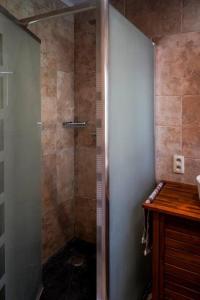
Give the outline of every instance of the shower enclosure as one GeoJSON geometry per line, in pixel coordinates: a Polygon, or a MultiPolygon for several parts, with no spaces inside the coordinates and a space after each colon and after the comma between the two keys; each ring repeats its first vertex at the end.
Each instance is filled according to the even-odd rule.
{"type": "MultiPolygon", "coordinates": [[[[43,261],[51,273],[51,279],[56,277],[51,262],[57,262],[56,257],[64,257],[60,271],[77,270],[84,282],[85,266],[83,256],[77,255],[76,244],[97,245],[97,300],[140,299],[148,276],[148,264],[142,255],[140,240],[143,222],[141,204],[154,184],[153,87],[153,44],[120,14],[108,4],[107,0],[98,0],[95,9],[94,2],[81,6],[63,8],[63,4],[59,4],[59,10],[21,19],[20,23],[29,28],[41,39],[41,47],[37,38],[19,26],[1,13],[0,18],[0,260],[0,300],[35,300],[38,289],[42,285],[41,275],[42,255],[43,261]],[[71,244],[75,254],[71,256],[71,244]],[[41,68],[41,88],[40,85],[40,66],[41,68]],[[42,103],[42,114],[39,112],[42,103]]],[[[43,299],[57,289],[53,282],[49,291],[48,280],[45,279],[43,299]]],[[[61,280],[65,285],[60,288],[75,293],[77,288],[69,289],[71,277],[67,277],[67,281],[61,280]]],[[[91,299],[95,298],[93,289],[91,299]]],[[[91,268],[95,271],[95,262],[91,268]]]]}
{"type": "Polygon", "coordinates": [[[41,207],[40,178],[41,159],[40,124],[41,120],[40,109],[40,42],[13,22],[12,20],[0,13],[0,177],[0,293],[0,300],[9,299],[15,300],[24,299],[34,299],[41,282],[41,215],[40,211],[41,207]]]}

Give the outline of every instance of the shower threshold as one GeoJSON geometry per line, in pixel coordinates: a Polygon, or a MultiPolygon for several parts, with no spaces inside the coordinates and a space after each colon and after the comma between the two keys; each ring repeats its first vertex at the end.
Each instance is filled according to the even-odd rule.
{"type": "Polygon", "coordinates": [[[43,268],[43,283],[44,289],[42,294],[40,300],[96,300],[96,249],[95,245],[84,241],[79,239],[73,239],[61,250],[55,255],[49,259],[43,268]]]}

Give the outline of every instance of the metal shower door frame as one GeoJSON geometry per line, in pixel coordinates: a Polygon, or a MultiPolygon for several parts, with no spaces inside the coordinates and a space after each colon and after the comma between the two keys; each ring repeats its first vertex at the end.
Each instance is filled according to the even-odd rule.
{"type": "Polygon", "coordinates": [[[97,93],[96,100],[97,144],[97,153],[96,157],[97,177],[97,296],[96,300],[109,300],[109,269],[108,271],[109,261],[109,174],[108,151],[108,97],[109,93],[108,86],[108,64],[109,42],[109,0],[97,0],[97,63],[96,76],[97,80],[96,85],[96,91],[97,93]]]}

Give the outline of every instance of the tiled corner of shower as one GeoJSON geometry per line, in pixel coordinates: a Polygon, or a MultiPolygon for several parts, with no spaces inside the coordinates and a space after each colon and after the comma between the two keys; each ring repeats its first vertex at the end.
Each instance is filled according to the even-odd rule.
{"type": "Polygon", "coordinates": [[[75,116],[77,120],[83,121],[87,121],[88,126],[83,129],[76,129],[75,138],[75,235],[84,240],[95,243],[96,241],[96,11],[90,11],[88,12],[80,13],[75,16],[75,116]]]}
{"type": "Polygon", "coordinates": [[[30,26],[31,31],[36,32],[41,41],[41,93],[42,115],[42,150],[43,154],[42,159],[43,178],[42,185],[42,193],[43,203],[42,216],[43,220],[42,224],[43,262],[44,262],[61,248],[65,245],[66,241],[71,239],[74,235],[74,215],[73,211],[74,193],[74,131],[64,129],[62,125],[65,121],[74,119],[74,16],[63,17],[65,18],[51,19],[35,26],[30,26]]]}

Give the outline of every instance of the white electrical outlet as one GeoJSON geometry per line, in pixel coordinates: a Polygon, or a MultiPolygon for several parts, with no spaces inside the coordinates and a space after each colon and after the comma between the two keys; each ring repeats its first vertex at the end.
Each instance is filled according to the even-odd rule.
{"type": "Polygon", "coordinates": [[[173,169],[174,173],[180,174],[184,174],[184,156],[180,155],[174,155],[173,160],[173,169]]]}

